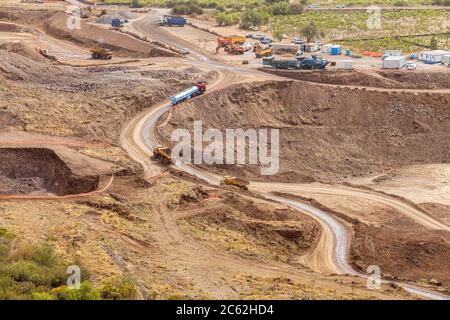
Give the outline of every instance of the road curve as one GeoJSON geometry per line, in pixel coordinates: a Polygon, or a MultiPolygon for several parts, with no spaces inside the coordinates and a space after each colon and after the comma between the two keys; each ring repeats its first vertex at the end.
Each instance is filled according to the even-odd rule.
{"type": "MultiPolygon", "coordinates": [[[[350,236],[345,226],[333,216],[310,205],[297,201],[276,196],[270,194],[270,190],[264,189],[258,190],[257,184],[252,182],[253,190],[261,194],[268,199],[293,207],[308,214],[321,224],[324,236],[316,253],[316,259],[322,260],[316,264],[323,270],[365,278],[369,277],[356,271],[350,266],[348,257],[350,236]]],[[[166,101],[156,105],[141,114],[125,126],[120,137],[122,146],[127,150],[131,157],[142,165],[147,179],[161,172],[160,167],[150,160],[152,149],[158,142],[154,134],[156,124],[161,116],[171,109],[170,101],[166,101]]],[[[211,184],[216,185],[220,184],[220,177],[214,174],[188,165],[176,164],[177,168],[195,176],[211,184]]],[[[447,296],[427,289],[404,283],[396,283],[412,294],[432,299],[449,299],[447,296]]],[[[217,71],[219,75],[212,87],[216,90],[226,86],[226,76],[223,70],[217,64],[211,63],[211,67],[217,71]]],[[[275,183],[272,190],[279,191],[278,187],[280,183],[275,183]]],[[[270,187],[271,183],[267,183],[265,187],[270,187]]]]}

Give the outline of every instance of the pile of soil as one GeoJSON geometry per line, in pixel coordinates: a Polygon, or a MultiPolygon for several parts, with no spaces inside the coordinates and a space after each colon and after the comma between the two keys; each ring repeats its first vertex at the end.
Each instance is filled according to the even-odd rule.
{"type": "Polygon", "coordinates": [[[427,72],[400,70],[402,71],[390,70],[374,71],[369,73],[355,70],[313,70],[309,71],[287,70],[280,70],[268,68],[260,68],[259,70],[269,73],[288,78],[298,80],[328,84],[347,85],[387,88],[393,88],[404,89],[408,88],[415,89],[450,89],[450,78],[448,72],[445,70],[441,72],[427,72]]]}
{"type": "Polygon", "coordinates": [[[97,189],[99,182],[99,176],[81,176],[74,174],[71,170],[58,156],[54,151],[48,149],[38,148],[0,148],[0,194],[45,194],[50,193],[58,195],[62,195],[83,193],[93,191],[97,189]]]}
{"type": "Polygon", "coordinates": [[[253,165],[216,165],[212,168],[221,174],[235,174],[256,179],[284,181],[304,181],[309,182],[313,180],[339,181],[347,177],[381,173],[388,169],[414,164],[450,162],[448,150],[448,130],[450,123],[448,108],[450,101],[450,95],[442,94],[389,92],[342,88],[323,87],[297,81],[270,82],[235,85],[224,90],[217,91],[176,107],[167,125],[159,130],[161,137],[166,144],[171,144],[170,137],[173,130],[177,128],[185,128],[192,131],[194,120],[203,120],[203,130],[210,128],[217,128],[223,132],[227,129],[271,128],[280,130],[280,169],[278,174],[273,176],[261,176],[259,166],[253,165]]]}

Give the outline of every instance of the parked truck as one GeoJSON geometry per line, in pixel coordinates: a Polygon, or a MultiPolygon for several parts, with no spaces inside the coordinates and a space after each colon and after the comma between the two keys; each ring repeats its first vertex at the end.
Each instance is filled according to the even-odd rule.
{"type": "Polygon", "coordinates": [[[159,21],[159,25],[164,26],[177,26],[184,27],[185,23],[186,25],[186,20],[184,17],[172,15],[164,15],[159,21]]]}
{"type": "Polygon", "coordinates": [[[171,103],[172,105],[176,105],[182,102],[202,94],[206,91],[206,82],[199,82],[192,86],[192,87],[181,92],[175,95],[170,97],[171,103]]]}

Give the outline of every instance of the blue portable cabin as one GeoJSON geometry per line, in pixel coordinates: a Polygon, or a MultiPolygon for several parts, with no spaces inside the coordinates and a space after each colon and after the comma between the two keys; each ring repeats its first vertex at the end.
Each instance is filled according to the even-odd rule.
{"type": "Polygon", "coordinates": [[[339,45],[335,45],[331,47],[331,55],[340,55],[342,52],[342,47],[339,45]]]}
{"type": "Polygon", "coordinates": [[[181,92],[175,95],[170,97],[170,98],[172,105],[175,105],[181,102],[189,99],[197,93],[198,93],[199,89],[197,86],[194,86],[181,92]]]}

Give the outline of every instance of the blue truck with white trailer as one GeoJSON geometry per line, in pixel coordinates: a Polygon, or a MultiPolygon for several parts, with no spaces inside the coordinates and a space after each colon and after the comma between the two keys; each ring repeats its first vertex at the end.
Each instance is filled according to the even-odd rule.
{"type": "Polygon", "coordinates": [[[184,17],[171,15],[165,15],[160,19],[159,24],[162,26],[179,26],[183,27],[186,23],[186,19],[184,17]]]}
{"type": "Polygon", "coordinates": [[[177,94],[170,97],[171,103],[172,105],[176,105],[182,102],[202,94],[206,91],[206,83],[204,82],[198,82],[198,83],[191,87],[177,94]]]}

